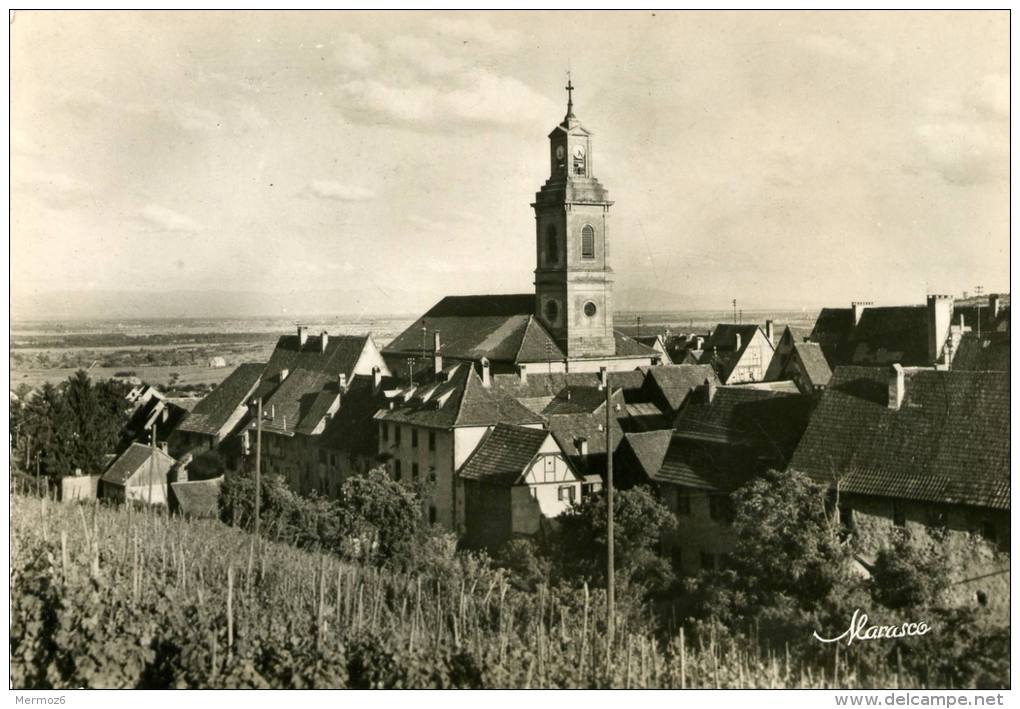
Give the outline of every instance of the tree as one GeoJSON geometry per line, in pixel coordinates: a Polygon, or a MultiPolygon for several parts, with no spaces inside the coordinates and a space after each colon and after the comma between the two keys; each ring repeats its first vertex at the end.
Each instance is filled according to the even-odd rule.
{"type": "Polygon", "coordinates": [[[340,507],[343,518],[343,531],[350,537],[364,540],[373,539],[378,546],[370,555],[383,561],[409,551],[421,526],[420,502],[414,493],[390,478],[383,469],[373,469],[363,476],[355,475],[343,483],[340,494],[340,507]]]}
{"type": "Polygon", "coordinates": [[[931,540],[917,540],[905,532],[896,535],[891,545],[879,552],[874,566],[872,592],[875,600],[891,609],[925,609],[937,604],[949,587],[949,570],[951,566],[943,547],[931,540]]]}
{"type": "MultiPolygon", "coordinates": [[[[672,572],[668,561],[656,553],[660,539],[675,528],[675,518],[648,488],[642,486],[616,492],[614,496],[614,541],[617,570],[621,577],[641,585],[648,590],[662,589],[672,581],[672,572]]],[[[558,569],[568,577],[587,578],[599,585],[604,585],[607,542],[607,503],[605,494],[596,494],[587,498],[560,516],[554,554],[558,561],[558,569]]]]}

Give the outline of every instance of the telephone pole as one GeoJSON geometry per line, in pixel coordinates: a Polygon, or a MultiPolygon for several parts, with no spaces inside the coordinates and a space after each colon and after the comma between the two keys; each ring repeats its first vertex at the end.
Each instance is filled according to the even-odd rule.
{"type": "Polygon", "coordinates": [[[614,548],[614,490],[613,475],[611,390],[609,368],[604,368],[605,374],[604,378],[606,394],[606,450],[607,472],[607,615],[608,645],[611,651],[615,630],[615,571],[614,548]]]}
{"type": "Polygon", "coordinates": [[[262,425],[263,411],[262,407],[263,403],[261,395],[256,401],[257,413],[256,440],[255,471],[255,496],[254,527],[255,535],[259,535],[260,523],[260,509],[261,483],[260,476],[262,425]]]}

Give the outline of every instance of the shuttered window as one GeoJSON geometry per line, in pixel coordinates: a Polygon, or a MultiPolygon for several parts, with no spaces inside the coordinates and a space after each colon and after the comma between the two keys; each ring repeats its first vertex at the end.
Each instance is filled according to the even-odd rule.
{"type": "Polygon", "coordinates": [[[589,225],[585,225],[582,230],[581,235],[581,246],[582,258],[591,259],[595,258],[595,233],[593,227],[589,225]]]}

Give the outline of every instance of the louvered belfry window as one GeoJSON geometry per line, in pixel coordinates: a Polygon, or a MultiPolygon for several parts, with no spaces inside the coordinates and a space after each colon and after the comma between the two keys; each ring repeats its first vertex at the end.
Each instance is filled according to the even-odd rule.
{"type": "Polygon", "coordinates": [[[592,259],[595,258],[595,233],[593,227],[589,225],[585,225],[582,230],[581,235],[581,246],[582,258],[592,259]]]}

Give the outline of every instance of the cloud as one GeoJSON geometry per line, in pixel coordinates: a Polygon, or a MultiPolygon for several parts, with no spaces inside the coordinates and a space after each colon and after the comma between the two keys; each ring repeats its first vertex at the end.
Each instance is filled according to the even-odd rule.
{"type": "MultiPolygon", "coordinates": [[[[380,51],[376,46],[355,33],[345,33],[332,42],[335,47],[333,54],[336,61],[342,68],[356,72],[362,72],[374,66],[379,61],[380,51]]],[[[321,49],[323,45],[317,45],[316,49],[321,49]]]]}
{"type": "Polygon", "coordinates": [[[387,83],[377,80],[353,80],[339,86],[345,104],[353,118],[361,113],[367,118],[386,120],[425,129],[448,128],[452,125],[509,127],[516,126],[531,126],[557,113],[559,109],[546,97],[534,91],[518,79],[482,69],[471,69],[460,73],[450,81],[418,82],[403,84],[387,83]]]}
{"type": "Polygon", "coordinates": [[[433,19],[430,24],[437,32],[450,38],[465,43],[473,42],[499,49],[509,49],[518,45],[519,35],[505,27],[496,28],[484,17],[477,16],[471,17],[458,16],[456,17],[438,17],[433,19]]]}
{"type": "Polygon", "coordinates": [[[331,180],[313,180],[307,187],[307,193],[318,198],[342,201],[365,201],[373,198],[375,194],[372,190],[362,187],[331,180]]]}
{"type": "Polygon", "coordinates": [[[922,156],[929,168],[949,183],[960,185],[974,185],[1008,178],[1008,136],[999,141],[988,128],[978,123],[959,121],[943,121],[923,124],[917,127],[917,136],[922,156]]]}
{"type": "Polygon", "coordinates": [[[966,91],[954,96],[929,98],[915,131],[922,167],[934,172],[949,183],[957,185],[973,185],[1009,179],[1009,77],[1001,74],[991,74],[983,77],[966,91]]]}
{"type": "Polygon", "coordinates": [[[155,231],[185,233],[202,231],[203,226],[191,218],[162,205],[151,203],[136,211],[135,215],[139,221],[155,231]]]}

